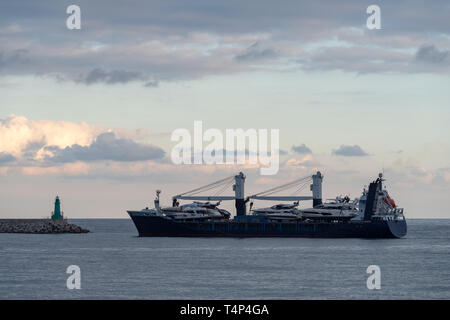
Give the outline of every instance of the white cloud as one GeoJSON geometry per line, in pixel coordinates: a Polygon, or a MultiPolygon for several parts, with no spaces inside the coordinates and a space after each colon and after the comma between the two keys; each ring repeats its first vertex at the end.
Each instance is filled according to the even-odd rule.
{"type": "Polygon", "coordinates": [[[116,137],[115,142],[129,147],[131,144],[138,145],[134,140],[145,140],[152,136],[144,129],[130,130],[122,128],[110,128],[102,126],[94,126],[83,122],[79,123],[67,121],[37,120],[30,120],[23,116],[12,114],[5,119],[0,119],[0,152],[6,155],[10,155],[9,160],[13,157],[19,160],[27,160],[40,161],[53,156],[55,151],[62,150],[76,146],[84,151],[95,142],[99,135],[109,132],[116,137]]]}
{"type": "MultiPolygon", "coordinates": [[[[4,120],[0,119],[0,152],[8,153],[16,157],[22,157],[28,148],[33,145],[37,145],[41,146],[40,151],[45,146],[51,145],[63,148],[75,144],[83,146],[89,145],[95,137],[99,129],[84,123],[78,123],[63,121],[37,120],[30,120],[23,116],[12,115],[4,120]]],[[[37,157],[42,155],[38,151],[37,157]]]]}
{"type": "Polygon", "coordinates": [[[299,158],[292,158],[286,161],[286,166],[289,167],[295,167],[297,166],[305,168],[317,168],[321,166],[321,165],[317,159],[311,154],[307,154],[299,158]]]}

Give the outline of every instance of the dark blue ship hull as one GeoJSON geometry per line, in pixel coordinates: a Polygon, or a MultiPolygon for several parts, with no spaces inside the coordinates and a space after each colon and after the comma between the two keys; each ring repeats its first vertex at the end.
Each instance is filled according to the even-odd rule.
{"type": "Polygon", "coordinates": [[[256,222],[229,220],[231,221],[210,221],[196,222],[176,221],[166,217],[147,215],[134,215],[129,213],[141,237],[258,237],[306,237],[329,238],[400,238],[406,235],[407,231],[406,220],[386,220],[354,221],[324,222],[306,222],[302,221],[294,222],[256,222]]]}

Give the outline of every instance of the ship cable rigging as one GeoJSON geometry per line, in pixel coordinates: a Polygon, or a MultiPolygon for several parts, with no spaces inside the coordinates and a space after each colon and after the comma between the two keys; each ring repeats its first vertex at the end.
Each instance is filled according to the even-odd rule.
{"type": "Polygon", "coordinates": [[[295,191],[290,194],[293,195],[297,194],[301,191],[307,186],[311,184],[310,183],[312,179],[308,179],[298,187],[295,191]]]}
{"type": "Polygon", "coordinates": [[[172,197],[172,198],[175,203],[177,199],[190,200],[220,200],[218,201],[227,200],[233,200],[236,198],[233,196],[219,196],[219,194],[223,193],[227,188],[232,186],[234,182],[235,175],[228,177],[214,182],[201,187],[196,188],[192,190],[188,191],[172,197]],[[215,189],[217,190],[213,196],[198,196],[199,193],[210,191],[215,189]]]}
{"type": "Polygon", "coordinates": [[[310,200],[313,198],[310,196],[297,196],[293,195],[296,194],[302,190],[308,185],[309,185],[312,180],[312,176],[307,176],[295,180],[285,184],[274,187],[265,191],[263,191],[248,197],[247,199],[267,200],[284,201],[295,201],[306,200],[310,200]],[[298,188],[293,192],[291,196],[272,196],[273,194],[293,188],[294,187],[298,188]]]}

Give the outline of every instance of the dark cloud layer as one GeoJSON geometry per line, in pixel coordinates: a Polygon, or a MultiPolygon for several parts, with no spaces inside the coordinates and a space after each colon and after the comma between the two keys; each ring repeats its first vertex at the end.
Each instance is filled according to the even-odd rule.
{"type": "Polygon", "coordinates": [[[46,75],[87,84],[122,84],[138,81],[147,87],[155,87],[162,81],[193,79],[211,75],[232,74],[257,70],[292,70],[323,71],[338,70],[355,73],[405,72],[448,72],[450,23],[449,17],[450,1],[438,0],[423,5],[423,1],[413,0],[406,2],[381,0],[377,3],[381,8],[382,30],[366,30],[365,25],[367,17],[366,8],[371,2],[354,0],[334,1],[330,0],[312,1],[287,0],[280,3],[269,0],[250,0],[245,2],[234,0],[215,2],[200,0],[196,2],[156,0],[152,1],[134,0],[117,2],[78,0],[82,15],[81,30],[68,30],[65,26],[67,1],[50,0],[43,2],[19,0],[0,2],[0,75],[46,75]]]}
{"type": "Polygon", "coordinates": [[[332,151],[332,154],[340,156],[358,156],[356,157],[364,156],[368,156],[368,152],[367,154],[360,146],[356,145],[350,146],[352,145],[341,145],[339,148],[332,151]]]}
{"type": "Polygon", "coordinates": [[[75,145],[61,149],[58,147],[46,147],[46,150],[53,152],[53,157],[48,157],[46,160],[54,162],[68,162],[83,161],[87,162],[101,160],[124,161],[138,161],[162,159],[166,153],[162,149],[154,146],[139,144],[131,140],[116,138],[114,133],[108,132],[99,135],[95,141],[89,146],[85,146],[75,145]]]}

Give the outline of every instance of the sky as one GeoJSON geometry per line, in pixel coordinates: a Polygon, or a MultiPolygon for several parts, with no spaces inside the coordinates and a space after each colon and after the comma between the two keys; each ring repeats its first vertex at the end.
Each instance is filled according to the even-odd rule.
{"type": "Polygon", "coordinates": [[[320,170],[324,175],[323,193],[328,199],[344,193],[357,198],[365,186],[383,170],[390,194],[405,211],[406,218],[450,218],[447,202],[450,189],[450,110],[450,2],[446,1],[252,1],[92,1],[16,1],[0,2],[0,217],[44,217],[50,215],[55,195],[61,196],[63,210],[68,218],[127,218],[126,210],[152,206],[155,190],[162,189],[162,202],[169,204],[173,195],[242,171],[247,174],[246,193],[252,194],[320,170]],[[280,170],[275,176],[262,176],[257,165],[176,165],[171,162],[172,132],[180,127],[193,131],[194,121],[203,121],[204,128],[231,129],[280,129],[280,170]],[[66,9],[71,3],[81,7],[81,29],[68,30],[66,9]],[[377,4],[381,11],[381,29],[369,30],[366,25],[368,5],[377,4]]]}

